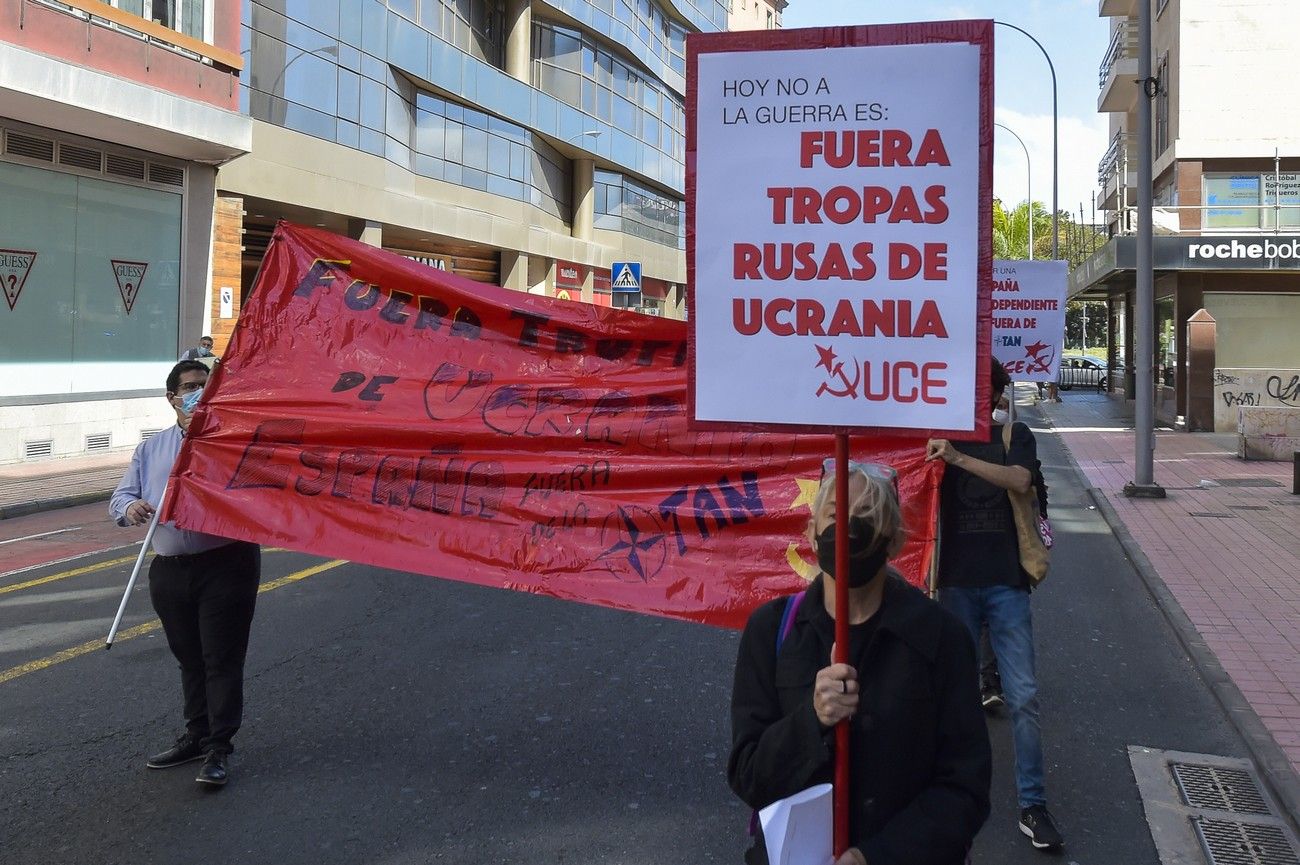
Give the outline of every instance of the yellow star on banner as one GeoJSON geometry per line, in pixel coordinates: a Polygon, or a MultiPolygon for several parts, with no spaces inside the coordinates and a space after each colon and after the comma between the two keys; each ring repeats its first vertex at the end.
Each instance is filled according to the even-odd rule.
{"type": "Polygon", "coordinates": [[[811,510],[818,487],[818,481],[809,479],[797,478],[795,479],[799,489],[799,494],[792,502],[790,506],[792,510],[802,506],[806,506],[811,510]]]}

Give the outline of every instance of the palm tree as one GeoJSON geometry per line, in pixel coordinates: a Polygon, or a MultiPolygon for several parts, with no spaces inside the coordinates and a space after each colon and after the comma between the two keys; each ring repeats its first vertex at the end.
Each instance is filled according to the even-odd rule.
{"type": "MultiPolygon", "coordinates": [[[[1004,209],[1000,200],[995,199],[993,205],[993,253],[995,258],[1009,260],[1029,258],[1029,202],[1023,202],[1010,211],[1004,209]]],[[[1051,242],[1051,214],[1041,202],[1033,201],[1034,258],[1050,258],[1051,242]]]]}

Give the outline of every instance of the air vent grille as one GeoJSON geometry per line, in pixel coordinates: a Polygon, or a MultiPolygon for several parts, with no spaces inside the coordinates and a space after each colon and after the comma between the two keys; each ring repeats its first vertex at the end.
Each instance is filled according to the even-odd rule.
{"type": "Polygon", "coordinates": [[[145,180],[145,162],[139,159],[135,159],[114,154],[108,154],[106,160],[106,172],[111,174],[139,180],[145,180]]]}
{"type": "Polygon", "coordinates": [[[24,455],[25,459],[31,459],[44,457],[48,457],[52,455],[52,440],[44,440],[40,441],[29,441],[24,444],[24,455]]]}
{"type": "Polygon", "coordinates": [[[148,440],[162,431],[158,429],[145,429],[140,431],[140,441],[143,442],[148,440]]]}
{"type": "Polygon", "coordinates": [[[102,152],[92,149],[68,144],[60,143],[58,160],[61,165],[67,165],[97,172],[102,171],[102,152]]]}
{"type": "Polygon", "coordinates": [[[175,186],[182,186],[184,182],[184,173],[182,169],[172,166],[161,165],[154,163],[149,163],[149,181],[156,183],[175,186]]]}
{"type": "Polygon", "coordinates": [[[111,433],[94,434],[86,435],[85,440],[85,451],[91,451],[108,450],[111,446],[111,433]]]}
{"type": "Polygon", "coordinates": [[[54,162],[54,141],[35,137],[13,132],[7,132],[5,136],[5,153],[43,162],[54,162]]]}

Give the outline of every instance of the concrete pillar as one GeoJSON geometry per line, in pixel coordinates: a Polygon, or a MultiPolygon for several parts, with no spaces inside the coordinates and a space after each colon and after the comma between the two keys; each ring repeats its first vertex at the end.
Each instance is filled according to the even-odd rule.
{"type": "Polygon", "coordinates": [[[594,216],[594,159],[574,159],[573,164],[572,191],[573,205],[572,237],[590,242],[593,238],[594,216]]]}
{"type": "Polygon", "coordinates": [[[530,287],[528,278],[529,274],[530,259],[526,253],[508,250],[504,250],[501,254],[501,266],[502,286],[516,291],[527,292],[530,287]]]}
{"type": "Polygon", "coordinates": [[[581,291],[580,298],[583,302],[590,303],[594,303],[594,268],[590,266],[586,266],[581,291]]]}
{"type": "Polygon", "coordinates": [[[363,243],[376,247],[382,247],[383,231],[382,224],[374,221],[366,220],[358,220],[355,237],[363,243]]]}
{"type": "Polygon", "coordinates": [[[513,77],[526,83],[531,83],[531,0],[508,0],[506,11],[506,26],[507,34],[505,50],[505,71],[513,77]]]}
{"type": "Polygon", "coordinates": [[[1189,432],[1214,431],[1214,407],[1213,373],[1216,363],[1217,323],[1207,310],[1201,308],[1191,315],[1186,324],[1187,359],[1187,428],[1189,432]]]}

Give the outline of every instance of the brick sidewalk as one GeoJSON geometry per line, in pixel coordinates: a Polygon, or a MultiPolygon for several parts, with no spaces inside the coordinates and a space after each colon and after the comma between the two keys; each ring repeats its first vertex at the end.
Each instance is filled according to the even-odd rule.
{"type": "Polygon", "coordinates": [[[1060,404],[1044,403],[1038,408],[1056,430],[1090,484],[1102,493],[1191,622],[1296,769],[1300,772],[1300,546],[1300,496],[1291,495],[1291,463],[1244,461],[1235,457],[1235,436],[1167,431],[1156,432],[1154,480],[1168,491],[1164,500],[1128,499],[1121,488],[1133,479],[1135,456],[1131,406],[1103,395],[1067,393],[1060,404]]]}

